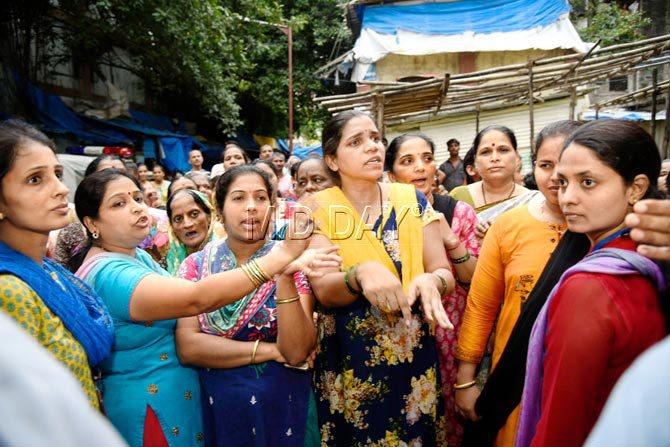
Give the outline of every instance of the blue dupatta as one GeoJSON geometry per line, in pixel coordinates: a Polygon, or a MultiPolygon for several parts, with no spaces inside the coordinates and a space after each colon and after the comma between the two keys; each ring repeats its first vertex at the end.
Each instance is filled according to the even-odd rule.
{"type": "Polygon", "coordinates": [[[50,310],[59,317],[65,326],[86,351],[88,359],[90,365],[95,366],[109,355],[114,337],[114,333],[112,319],[100,297],[86,284],[63,267],[50,259],[44,257],[42,266],[21,253],[0,242],[0,273],[7,273],[18,277],[32,288],[50,310]]]}

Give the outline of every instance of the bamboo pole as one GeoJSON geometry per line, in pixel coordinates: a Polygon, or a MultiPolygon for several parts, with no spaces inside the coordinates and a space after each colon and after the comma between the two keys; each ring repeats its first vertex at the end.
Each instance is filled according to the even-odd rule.
{"type": "Polygon", "coordinates": [[[655,67],[652,71],[652,97],[651,102],[652,100],[651,107],[651,132],[652,138],[656,139],[656,121],[657,103],[656,105],[658,90],[658,71],[655,67]]]}
{"type": "Polygon", "coordinates": [[[533,67],[534,61],[530,60],[528,63],[528,90],[529,112],[529,125],[530,143],[531,153],[535,153],[534,140],[534,110],[533,77],[533,67]]]}
{"type": "Polygon", "coordinates": [[[476,109],[476,116],[475,114],[476,120],[476,134],[479,134],[480,128],[480,113],[481,109],[480,106],[477,106],[476,109]]]}
{"type": "Polygon", "coordinates": [[[574,121],[575,117],[576,99],[576,89],[575,87],[571,87],[570,92],[570,106],[569,119],[570,121],[574,121]]]}
{"type": "Polygon", "coordinates": [[[448,92],[450,81],[450,75],[447,71],[447,73],[445,73],[443,83],[440,89],[440,95],[438,101],[438,102],[434,115],[438,114],[446,96],[448,92]]]}
{"type": "Polygon", "coordinates": [[[669,82],[666,90],[665,101],[665,131],[662,150],[664,160],[667,159],[670,152],[670,84],[669,82]]]}

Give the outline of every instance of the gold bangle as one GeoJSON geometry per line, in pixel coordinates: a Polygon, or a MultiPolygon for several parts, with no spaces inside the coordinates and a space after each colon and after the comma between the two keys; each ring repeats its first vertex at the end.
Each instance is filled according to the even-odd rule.
{"type": "Polygon", "coordinates": [[[258,270],[254,264],[250,262],[246,264],[250,272],[255,278],[256,282],[259,286],[265,282],[266,282],[262,275],[258,270]]]}
{"type": "Polygon", "coordinates": [[[455,384],[453,385],[453,389],[458,390],[466,389],[476,385],[477,381],[476,380],[472,380],[472,381],[461,384],[455,384]]]}
{"type": "Polygon", "coordinates": [[[256,259],[253,259],[248,262],[252,265],[263,280],[263,283],[271,280],[271,277],[267,273],[260,265],[257,261],[256,259]]]}
{"type": "Polygon", "coordinates": [[[296,296],[284,299],[276,299],[275,301],[276,305],[278,305],[290,303],[300,300],[300,296],[298,295],[296,295],[296,296]]]}
{"type": "Polygon", "coordinates": [[[258,348],[259,347],[260,339],[257,339],[254,343],[254,345],[251,357],[251,363],[249,364],[253,365],[257,363],[256,362],[255,359],[258,348]]]}
{"type": "Polygon", "coordinates": [[[257,279],[256,278],[252,273],[249,268],[248,264],[244,264],[240,266],[241,270],[246,274],[248,278],[257,289],[261,284],[259,284],[257,279]]]}

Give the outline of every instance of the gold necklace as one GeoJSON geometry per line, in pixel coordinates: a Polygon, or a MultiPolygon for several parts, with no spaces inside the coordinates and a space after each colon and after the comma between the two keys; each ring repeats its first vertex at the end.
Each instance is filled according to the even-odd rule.
{"type": "MultiPolygon", "coordinates": [[[[481,185],[482,196],[484,201],[484,205],[487,205],[488,203],[486,198],[484,186],[484,182],[482,180],[481,185]]],[[[504,200],[508,200],[512,195],[516,188],[516,185],[513,181],[513,187],[509,194],[504,200]]]]}

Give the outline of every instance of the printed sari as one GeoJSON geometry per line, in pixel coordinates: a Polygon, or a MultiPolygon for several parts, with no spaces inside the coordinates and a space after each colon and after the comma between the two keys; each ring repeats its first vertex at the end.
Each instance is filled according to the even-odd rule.
{"type": "MultiPolygon", "coordinates": [[[[308,424],[311,392],[312,372],[290,369],[277,362],[270,362],[227,369],[200,368],[199,372],[202,391],[202,404],[205,429],[205,444],[209,446],[237,445],[252,446],[300,446],[313,443],[318,436],[308,424]]],[[[241,299],[217,310],[199,315],[199,323],[202,331],[213,336],[220,336],[239,341],[253,341],[276,342],[278,331],[275,297],[276,285],[273,280],[264,284],[241,299]]],[[[237,268],[237,259],[224,240],[210,242],[202,251],[190,255],[183,263],[179,272],[180,277],[195,281],[200,280],[210,275],[237,268]]],[[[296,287],[300,294],[311,294],[307,280],[300,272],[295,275],[296,287]]],[[[258,258],[270,252],[277,242],[269,241],[251,257],[258,258]]]]}

